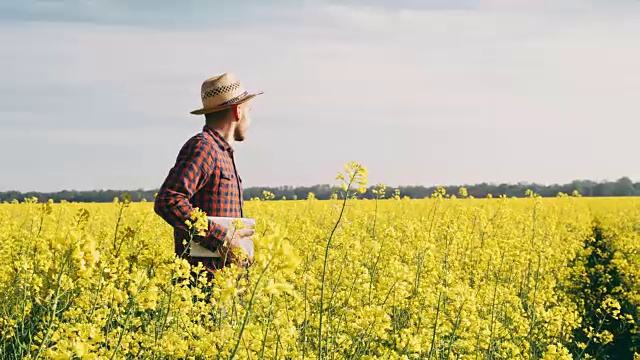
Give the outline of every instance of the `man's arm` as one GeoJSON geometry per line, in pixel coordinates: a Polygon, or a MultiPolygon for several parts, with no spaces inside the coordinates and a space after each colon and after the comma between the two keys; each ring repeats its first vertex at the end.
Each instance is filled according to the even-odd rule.
{"type": "MultiPolygon", "coordinates": [[[[210,145],[200,138],[192,138],[182,149],[175,164],[162,185],[155,199],[154,211],[173,227],[178,229],[185,234],[190,234],[185,222],[194,210],[189,201],[193,195],[206,183],[213,172],[215,164],[215,154],[210,150],[210,145]]],[[[210,223],[208,233],[200,242],[204,247],[214,250],[222,243],[227,235],[227,229],[221,225],[210,223]]]]}

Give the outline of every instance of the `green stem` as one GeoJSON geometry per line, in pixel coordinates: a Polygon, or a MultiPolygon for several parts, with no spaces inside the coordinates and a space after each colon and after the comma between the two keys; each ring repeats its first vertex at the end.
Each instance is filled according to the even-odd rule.
{"type": "Polygon", "coordinates": [[[126,329],[129,324],[130,319],[132,311],[134,307],[134,304],[135,300],[131,298],[130,302],[125,320],[122,331],[119,337],[118,342],[109,360],[113,360],[119,349],[121,345],[126,329]]]}
{"type": "Polygon", "coordinates": [[[238,349],[244,332],[255,296],[258,286],[260,282],[270,265],[273,260],[272,258],[267,264],[257,280],[252,292],[251,296],[241,327],[237,341],[229,359],[231,360],[235,358],[238,349]]]}
{"type": "Polygon", "coordinates": [[[440,312],[440,306],[443,293],[444,292],[439,292],[438,302],[436,312],[435,320],[432,334],[432,338],[430,348],[428,355],[428,359],[430,359],[432,355],[435,345],[436,336],[437,332],[437,328],[440,312]]]}
{"type": "Polygon", "coordinates": [[[335,232],[341,221],[344,211],[346,207],[346,203],[348,199],[349,191],[351,185],[354,178],[352,177],[347,188],[345,196],[343,200],[342,207],[338,219],[335,224],[331,232],[325,247],[325,251],[323,269],[321,287],[319,314],[318,342],[318,360],[322,359],[322,329],[323,311],[324,297],[325,281],[328,257],[331,241],[335,232]]]}
{"type": "Polygon", "coordinates": [[[71,255],[71,251],[68,251],[64,261],[61,265],[60,271],[57,277],[57,283],[54,302],[51,312],[49,322],[47,326],[43,340],[39,347],[36,355],[35,360],[38,360],[42,354],[43,347],[48,343],[50,336],[50,332],[53,326],[55,313],[56,313],[58,302],[60,297],[61,281],[62,276],[64,272],[65,265],[67,264],[69,259],[71,255]]]}
{"type": "Polygon", "coordinates": [[[263,338],[263,342],[259,357],[259,359],[263,359],[264,357],[264,351],[266,346],[266,342],[270,325],[273,317],[272,315],[273,305],[273,296],[274,295],[270,296],[270,303],[268,315],[268,319],[263,338]]]}
{"type": "Polygon", "coordinates": [[[117,238],[119,227],[124,209],[124,203],[122,203],[120,207],[120,209],[118,217],[116,224],[114,235],[113,244],[113,248],[115,252],[117,249],[117,238]]]}

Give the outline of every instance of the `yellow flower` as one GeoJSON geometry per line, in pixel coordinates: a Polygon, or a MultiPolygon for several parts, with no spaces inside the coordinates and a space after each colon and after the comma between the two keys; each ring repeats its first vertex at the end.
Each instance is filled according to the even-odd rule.
{"type": "MultiPolygon", "coordinates": [[[[258,220],[254,242],[255,262],[245,269],[234,265],[218,270],[211,281],[203,264],[192,266],[174,253],[173,229],[154,213],[152,204],[116,199],[116,204],[37,203],[34,199],[0,205],[0,240],[0,271],[0,358],[15,357],[5,349],[23,350],[25,358],[65,359],[154,358],[233,358],[237,359],[306,358],[415,359],[433,357],[523,359],[568,359],[584,350],[584,359],[594,347],[606,349],[618,340],[618,333],[586,322],[588,313],[636,331],[632,310],[639,304],[637,279],[640,273],[640,210],[634,198],[587,198],[565,196],[542,199],[531,190],[527,199],[515,199],[502,195],[491,201],[471,198],[463,187],[451,195],[440,185],[429,198],[409,201],[385,201],[387,188],[379,182],[370,190],[376,201],[351,201],[354,195],[366,193],[367,171],[363,165],[349,161],[336,178],[344,188],[332,196],[346,201],[320,201],[309,191],[306,201],[248,201],[245,213],[258,220]],[[591,289],[590,279],[598,279],[597,294],[578,290],[591,289]],[[609,287],[613,272],[622,286],[609,287]],[[610,259],[589,268],[594,257],[610,259]],[[603,229],[603,236],[594,236],[594,223],[603,229]],[[599,310],[584,308],[588,302],[599,310]]],[[[209,228],[206,214],[197,208],[184,223],[201,234],[209,228]]],[[[390,198],[409,200],[395,188],[390,198]]],[[[272,200],[271,193],[265,192],[260,200],[272,200]]]]}

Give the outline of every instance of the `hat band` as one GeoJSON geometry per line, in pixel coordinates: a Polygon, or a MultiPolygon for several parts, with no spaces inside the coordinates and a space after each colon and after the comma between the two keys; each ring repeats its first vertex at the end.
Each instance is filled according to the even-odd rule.
{"type": "Polygon", "coordinates": [[[242,98],[246,97],[248,95],[248,91],[246,91],[242,93],[241,94],[218,105],[216,106],[223,106],[231,104],[235,102],[236,102],[242,98]]]}
{"type": "Polygon", "coordinates": [[[207,90],[202,92],[201,97],[203,99],[215,97],[224,93],[238,90],[241,86],[239,82],[235,82],[230,84],[229,84],[218,87],[211,88],[207,90]]]}

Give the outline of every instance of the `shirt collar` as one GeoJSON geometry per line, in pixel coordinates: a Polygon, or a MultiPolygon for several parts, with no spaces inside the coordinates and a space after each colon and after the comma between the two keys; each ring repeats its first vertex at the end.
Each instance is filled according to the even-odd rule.
{"type": "Polygon", "coordinates": [[[224,151],[234,152],[233,151],[233,150],[229,143],[228,143],[220,133],[220,132],[216,130],[205,125],[203,128],[203,132],[208,132],[213,138],[217,145],[224,151]]]}

